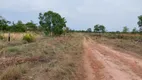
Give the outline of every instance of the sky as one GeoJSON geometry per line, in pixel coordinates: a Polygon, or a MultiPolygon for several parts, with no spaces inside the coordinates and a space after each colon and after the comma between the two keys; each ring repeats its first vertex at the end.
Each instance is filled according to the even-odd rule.
{"type": "Polygon", "coordinates": [[[51,10],[60,14],[61,14],[61,16],[66,18],[67,22],[67,26],[72,29],[82,30],[86,30],[88,28],[92,28],[93,30],[94,25],[99,24],[103,25],[106,27],[107,31],[122,31],[123,27],[126,26],[131,30],[132,29],[135,27],[138,29],[138,24],[137,26],[138,19],[137,17],[141,15],[142,15],[142,0],[0,0],[0,16],[2,16],[8,20],[17,22],[15,21],[22,20],[23,22],[27,22],[31,20],[32,20],[36,23],[38,23],[38,17],[40,12],[46,12],[50,10],[51,10]]]}

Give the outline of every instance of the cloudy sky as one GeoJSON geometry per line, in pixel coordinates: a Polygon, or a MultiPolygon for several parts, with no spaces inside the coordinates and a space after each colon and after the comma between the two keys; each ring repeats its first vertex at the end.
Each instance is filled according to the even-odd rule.
{"type": "Polygon", "coordinates": [[[37,23],[38,23],[38,16],[39,12],[43,12],[51,10],[59,13],[64,17],[67,19],[67,26],[71,28],[72,29],[82,29],[86,30],[88,28],[94,28],[92,27],[96,24],[101,24],[105,25],[108,31],[113,31],[122,30],[123,28],[123,26],[127,26],[131,29],[135,27],[137,27],[138,29],[137,23],[138,19],[136,18],[140,15],[142,15],[142,0],[0,0],[0,15],[4,17],[8,20],[13,21],[21,20],[24,22],[26,22],[32,20],[37,23]]]}

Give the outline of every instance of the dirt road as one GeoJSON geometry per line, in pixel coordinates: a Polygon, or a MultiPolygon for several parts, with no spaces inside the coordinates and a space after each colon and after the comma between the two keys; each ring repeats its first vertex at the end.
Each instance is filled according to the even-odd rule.
{"type": "Polygon", "coordinates": [[[83,41],[84,48],[84,52],[85,52],[83,57],[85,74],[85,80],[142,80],[142,60],[129,54],[124,53],[117,51],[114,50],[104,45],[96,43],[92,39],[88,38],[84,38],[84,43],[83,41]]]}

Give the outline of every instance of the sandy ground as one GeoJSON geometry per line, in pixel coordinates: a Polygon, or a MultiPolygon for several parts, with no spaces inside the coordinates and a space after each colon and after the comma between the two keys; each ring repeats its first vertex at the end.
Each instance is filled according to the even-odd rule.
{"type": "Polygon", "coordinates": [[[84,38],[84,42],[83,43],[84,47],[83,64],[84,62],[83,66],[85,71],[84,76],[85,74],[85,80],[142,80],[142,60],[138,58],[133,55],[133,56],[127,53],[123,53],[118,51],[116,51],[104,45],[96,43],[92,39],[88,38],[84,38]]]}

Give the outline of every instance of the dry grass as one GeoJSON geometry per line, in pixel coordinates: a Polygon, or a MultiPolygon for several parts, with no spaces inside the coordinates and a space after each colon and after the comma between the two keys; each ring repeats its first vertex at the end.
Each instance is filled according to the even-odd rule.
{"type": "MultiPolygon", "coordinates": [[[[24,33],[10,33],[11,39],[11,41],[21,41],[22,40],[24,35],[27,33],[33,34],[36,38],[41,38],[43,35],[35,33],[36,32],[28,32],[24,33]]],[[[6,41],[8,38],[9,33],[0,33],[3,37],[6,41]]]]}
{"type": "Polygon", "coordinates": [[[43,80],[75,80],[76,74],[76,70],[78,66],[81,57],[82,51],[82,44],[83,36],[84,35],[75,33],[73,34],[67,34],[66,37],[62,36],[58,37],[43,37],[38,38],[35,42],[26,44],[17,42],[6,44],[3,46],[3,50],[0,51],[0,65],[1,69],[0,70],[0,74],[1,80],[43,80]],[[22,64],[26,64],[27,67],[28,65],[28,72],[26,67],[25,71],[27,72],[23,73],[22,70],[24,69],[18,67],[24,65],[22,64]],[[12,74],[13,71],[16,74],[12,74]]]}
{"type": "Polygon", "coordinates": [[[137,38],[140,37],[142,37],[140,34],[121,34],[122,38],[117,38],[117,36],[112,33],[111,35],[113,36],[110,36],[106,34],[104,34],[108,36],[101,35],[101,37],[95,36],[95,34],[89,34],[93,40],[94,40],[100,43],[105,44],[115,49],[123,51],[130,53],[131,52],[138,53],[136,54],[142,55],[141,51],[142,53],[142,45],[141,38],[137,38]],[[116,38],[111,38],[114,37],[116,38]]]}
{"type": "Polygon", "coordinates": [[[28,69],[27,65],[25,64],[21,65],[16,65],[8,67],[5,71],[5,73],[4,71],[0,78],[0,80],[16,80],[20,79],[20,77],[24,74],[25,74],[28,69]]]}
{"type": "MultiPolygon", "coordinates": [[[[23,36],[25,33],[10,33],[11,37],[11,40],[21,40],[23,36]]],[[[5,38],[8,38],[9,33],[8,35],[8,33],[5,33],[3,34],[5,38]]]]}

